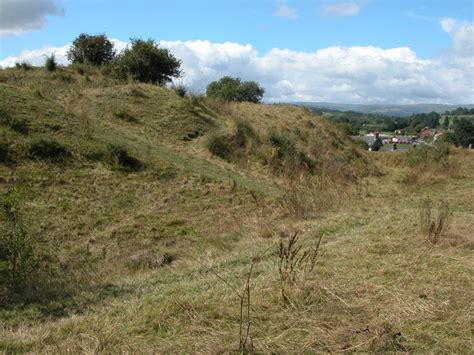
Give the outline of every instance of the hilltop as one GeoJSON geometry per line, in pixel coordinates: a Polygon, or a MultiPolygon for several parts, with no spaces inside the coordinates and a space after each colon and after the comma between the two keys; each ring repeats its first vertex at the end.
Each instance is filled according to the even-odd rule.
{"type": "MultiPolygon", "coordinates": [[[[231,352],[239,350],[269,352],[349,351],[417,351],[468,352],[470,348],[470,287],[474,221],[473,195],[474,166],[470,152],[452,148],[398,154],[373,155],[358,146],[333,124],[303,107],[224,102],[144,83],[117,81],[95,68],[73,66],[49,73],[42,69],[4,69],[0,73],[0,185],[3,209],[23,222],[37,257],[35,267],[22,290],[0,290],[0,350],[9,352],[231,352]],[[436,244],[430,244],[420,233],[420,216],[427,196],[431,198],[434,217],[442,201],[449,203],[450,227],[436,244]]],[[[9,224],[2,219],[2,232],[7,236],[9,224]]]]}

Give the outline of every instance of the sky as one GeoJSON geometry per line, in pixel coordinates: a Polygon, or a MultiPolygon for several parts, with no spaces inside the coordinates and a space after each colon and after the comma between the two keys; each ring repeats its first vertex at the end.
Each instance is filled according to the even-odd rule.
{"type": "Polygon", "coordinates": [[[152,38],[182,61],[183,76],[177,80],[192,91],[203,92],[208,83],[225,75],[258,81],[266,90],[264,100],[270,102],[291,102],[300,101],[375,104],[402,104],[425,103],[474,104],[474,1],[468,0],[194,0],[0,0],[0,66],[7,67],[23,61],[42,66],[46,55],[54,53],[60,63],[67,64],[66,54],[68,46],[80,33],[105,34],[113,41],[119,51],[125,48],[130,38],[152,38]]]}

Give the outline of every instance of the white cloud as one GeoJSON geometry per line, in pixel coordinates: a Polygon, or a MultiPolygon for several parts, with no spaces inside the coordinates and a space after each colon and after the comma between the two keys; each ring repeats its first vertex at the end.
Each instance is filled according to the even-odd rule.
{"type": "Polygon", "coordinates": [[[328,3],[324,4],[322,8],[324,14],[328,16],[353,16],[359,14],[362,6],[359,2],[351,1],[344,2],[328,3]]]}
{"type": "Polygon", "coordinates": [[[297,9],[289,7],[286,2],[279,2],[273,14],[274,16],[292,19],[293,20],[297,20],[299,16],[298,17],[298,13],[297,9]]]}
{"type": "Polygon", "coordinates": [[[60,5],[54,0],[0,0],[0,36],[19,35],[26,32],[40,29],[46,24],[48,16],[55,15],[63,16],[64,11],[60,5]]]}
{"type": "MultiPolygon", "coordinates": [[[[29,50],[25,50],[21,52],[19,56],[10,56],[0,60],[0,67],[11,67],[15,65],[15,63],[24,61],[29,63],[35,66],[40,66],[44,65],[47,56],[54,54],[57,64],[64,65],[68,64],[67,54],[70,44],[59,47],[49,46],[44,46],[39,49],[29,50]]],[[[111,41],[114,45],[115,49],[119,52],[127,46],[127,42],[119,41],[121,40],[111,39],[111,41]]]]}
{"type": "MultiPolygon", "coordinates": [[[[452,48],[436,58],[422,59],[411,49],[407,47],[384,49],[372,46],[360,46],[348,47],[334,46],[310,52],[297,51],[275,48],[266,53],[259,53],[252,45],[227,42],[223,43],[214,43],[207,41],[161,41],[160,45],[171,50],[176,57],[182,60],[183,77],[179,81],[188,86],[192,91],[204,92],[208,83],[225,75],[240,77],[244,80],[256,80],[266,89],[265,100],[269,102],[316,101],[351,103],[407,104],[414,103],[449,103],[453,104],[474,103],[474,61],[472,37],[474,24],[455,22],[452,26],[446,27],[453,40],[452,48]]],[[[18,57],[10,57],[0,61],[1,66],[12,66],[17,61],[26,60],[39,65],[44,63],[44,55],[54,52],[61,63],[67,62],[65,56],[68,46],[61,47],[45,47],[39,50],[25,51],[18,57]]],[[[113,40],[117,47],[123,49],[127,44],[121,41],[113,40]]]]}
{"type": "Polygon", "coordinates": [[[440,22],[441,26],[443,30],[451,35],[453,42],[452,54],[458,58],[461,57],[470,60],[471,64],[474,60],[474,23],[470,22],[460,21],[450,18],[443,18],[440,22]]]}

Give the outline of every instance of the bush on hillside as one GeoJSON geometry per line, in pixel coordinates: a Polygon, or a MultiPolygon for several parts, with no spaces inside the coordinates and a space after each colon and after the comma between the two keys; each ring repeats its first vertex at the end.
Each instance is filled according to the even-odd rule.
{"type": "Polygon", "coordinates": [[[71,153],[61,144],[53,140],[40,139],[40,140],[31,143],[28,148],[27,151],[28,156],[30,159],[43,160],[53,163],[64,163],[71,157],[71,153]]]}
{"type": "Polygon", "coordinates": [[[240,78],[233,78],[229,76],[225,76],[218,81],[213,81],[208,85],[206,93],[208,97],[217,98],[224,101],[235,101],[240,102],[247,101],[255,103],[259,103],[263,97],[264,91],[265,91],[257,82],[251,81],[242,82],[240,78]]]}
{"type": "Polygon", "coordinates": [[[55,59],[55,55],[54,54],[50,54],[52,55],[46,57],[45,66],[46,70],[51,72],[56,71],[57,68],[57,64],[55,59]]]}
{"type": "Polygon", "coordinates": [[[267,141],[272,148],[272,155],[265,157],[266,163],[270,164],[274,171],[291,175],[296,173],[307,172],[313,175],[316,165],[316,161],[311,158],[305,151],[297,149],[293,138],[287,132],[281,132],[271,131],[268,135],[267,141]]]}
{"type": "Polygon", "coordinates": [[[175,58],[173,54],[168,49],[162,48],[151,38],[146,41],[139,39],[131,39],[131,46],[126,48],[117,58],[114,64],[114,70],[117,76],[124,80],[129,78],[143,82],[147,82],[159,85],[164,85],[172,80],[172,78],[177,78],[181,76],[180,65],[181,67],[181,61],[175,58]]]}
{"type": "Polygon", "coordinates": [[[215,134],[211,136],[207,143],[207,148],[213,155],[218,156],[226,160],[238,159],[244,155],[251,142],[255,144],[259,144],[259,139],[255,131],[248,121],[241,120],[235,121],[235,130],[233,134],[215,134]]]}
{"type": "Polygon", "coordinates": [[[110,40],[104,34],[98,35],[90,35],[82,33],[75,39],[67,52],[67,58],[74,64],[80,63],[81,64],[87,64],[99,66],[110,63],[114,58],[116,53],[110,40]]]}
{"type": "Polygon", "coordinates": [[[107,147],[105,157],[107,163],[114,169],[123,171],[127,172],[138,171],[143,168],[143,164],[137,159],[130,155],[125,147],[117,144],[109,144],[107,147]]]}
{"type": "Polygon", "coordinates": [[[19,69],[28,70],[29,70],[33,69],[33,65],[26,61],[24,61],[20,63],[18,62],[15,63],[15,67],[19,69]]]}
{"type": "Polygon", "coordinates": [[[13,130],[19,133],[26,134],[28,133],[28,125],[26,121],[22,119],[20,119],[13,117],[7,109],[3,107],[0,107],[0,124],[1,124],[8,127],[13,130]]]}
{"type": "Polygon", "coordinates": [[[0,142],[0,163],[9,163],[13,161],[11,152],[10,147],[7,143],[4,142],[0,142]]]}
{"type": "Polygon", "coordinates": [[[173,85],[172,89],[181,97],[184,98],[186,95],[188,90],[187,89],[185,85],[181,84],[177,85],[173,85]]]}
{"type": "Polygon", "coordinates": [[[234,151],[234,148],[231,143],[232,139],[233,138],[229,135],[212,134],[207,143],[207,147],[210,152],[214,155],[226,160],[230,160],[231,156],[234,151]]]}

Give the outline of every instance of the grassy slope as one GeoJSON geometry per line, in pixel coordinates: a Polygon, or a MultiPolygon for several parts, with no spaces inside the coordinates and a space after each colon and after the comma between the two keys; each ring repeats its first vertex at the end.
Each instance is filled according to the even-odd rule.
{"type": "MultiPolygon", "coordinates": [[[[408,189],[400,184],[403,168],[384,167],[385,176],[369,178],[345,194],[340,207],[323,210],[316,218],[304,219],[284,213],[286,183],[252,160],[246,167],[211,157],[203,145],[212,130],[232,130],[231,116],[251,120],[257,131],[264,132],[270,127],[305,129],[310,121],[319,134],[321,154],[330,155],[323,147],[332,144],[337,134],[328,123],[309,115],[304,109],[275,106],[235,105],[225,106],[182,99],[171,91],[141,84],[118,85],[91,73],[92,82],[76,74],[4,71],[0,77],[0,101],[14,116],[28,121],[29,134],[16,133],[0,124],[0,133],[15,151],[16,164],[0,164],[0,191],[19,185],[25,188],[24,216],[33,224],[42,249],[53,250],[61,265],[66,282],[57,289],[46,290],[0,309],[0,350],[57,352],[130,351],[214,352],[235,350],[238,345],[239,301],[231,289],[216,276],[216,272],[238,288],[242,287],[252,259],[255,263],[252,281],[251,338],[255,350],[285,352],[305,351],[370,350],[469,352],[471,344],[472,254],[474,222],[474,166],[472,155],[457,153],[464,162],[460,178],[435,179],[431,184],[408,189]],[[291,288],[289,303],[280,298],[276,251],[279,235],[300,229],[304,246],[313,244],[317,235],[324,235],[316,270],[291,288]],[[419,235],[419,201],[427,195],[448,199],[455,210],[451,230],[438,246],[428,246],[419,235]],[[88,159],[89,154],[109,143],[121,143],[148,166],[142,171],[127,174],[110,169],[106,164],[88,159]],[[23,159],[24,147],[39,137],[54,138],[73,151],[74,160],[65,166],[23,159]],[[163,262],[165,254],[175,260],[169,264],[163,262]],[[128,120],[118,118],[126,112],[128,120]],[[182,140],[190,134],[196,138],[182,140]]],[[[380,156],[378,167],[389,158],[380,156]]]]}

